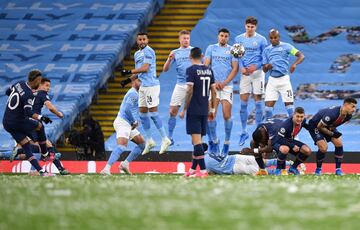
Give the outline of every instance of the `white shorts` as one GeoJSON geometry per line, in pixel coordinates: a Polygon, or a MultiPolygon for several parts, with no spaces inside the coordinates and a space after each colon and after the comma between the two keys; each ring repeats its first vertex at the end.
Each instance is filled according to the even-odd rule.
{"type": "Polygon", "coordinates": [[[144,87],[140,86],[139,91],[139,107],[145,107],[150,108],[157,107],[159,104],[160,86],[161,85],[158,85],[154,86],[144,87]]]}
{"type": "Polygon", "coordinates": [[[236,154],[235,157],[235,163],[233,169],[233,173],[235,174],[239,174],[254,175],[258,172],[259,168],[254,156],[246,155],[242,155],[236,154]]]}
{"type": "Polygon", "coordinates": [[[171,100],[170,102],[170,106],[181,106],[185,100],[187,88],[187,87],[186,83],[185,85],[176,84],[172,94],[171,100]]]}
{"type": "Polygon", "coordinates": [[[285,102],[294,102],[294,97],[289,75],[284,75],[283,77],[275,78],[270,76],[266,87],[265,97],[265,101],[277,101],[279,96],[280,95],[281,95],[282,101],[285,102]]]}
{"type": "Polygon", "coordinates": [[[125,120],[119,117],[118,117],[114,120],[113,125],[113,126],[116,132],[116,138],[121,138],[119,137],[125,138],[129,140],[132,140],[135,136],[140,135],[140,132],[136,129],[131,129],[131,125],[125,120]]]}
{"type": "Polygon", "coordinates": [[[239,87],[240,91],[240,94],[245,94],[252,93],[256,95],[261,95],[264,93],[265,77],[265,73],[260,69],[255,71],[250,75],[247,76],[242,74],[239,87]]]}
{"type": "MultiPolygon", "coordinates": [[[[216,98],[220,100],[220,101],[225,100],[227,100],[231,105],[233,101],[233,87],[231,86],[226,86],[221,90],[216,90],[216,98]]],[[[211,95],[210,93],[209,100],[210,102],[211,100],[211,95]]]]}

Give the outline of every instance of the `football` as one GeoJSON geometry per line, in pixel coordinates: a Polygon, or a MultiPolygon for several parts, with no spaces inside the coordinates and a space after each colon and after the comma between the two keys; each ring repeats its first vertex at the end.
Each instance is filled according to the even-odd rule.
{"type": "Polygon", "coordinates": [[[245,49],[243,45],[241,44],[235,44],[231,47],[230,51],[232,55],[236,58],[241,58],[245,53],[245,49]]]}

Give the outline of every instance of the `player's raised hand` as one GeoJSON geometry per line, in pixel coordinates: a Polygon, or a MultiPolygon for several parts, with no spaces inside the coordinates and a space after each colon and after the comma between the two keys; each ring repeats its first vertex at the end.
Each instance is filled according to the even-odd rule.
{"type": "Polygon", "coordinates": [[[184,119],[185,115],[185,111],[184,110],[179,113],[179,117],[182,119],[184,119]]]}
{"type": "Polygon", "coordinates": [[[170,61],[174,59],[175,58],[175,54],[172,52],[171,51],[168,57],[168,61],[169,59],[170,61]]]}
{"type": "Polygon", "coordinates": [[[127,84],[131,82],[131,80],[132,79],[128,78],[127,79],[120,81],[120,84],[123,89],[127,84]]]}
{"type": "Polygon", "coordinates": [[[295,70],[297,66],[296,64],[292,64],[290,67],[290,73],[293,73],[295,70]]]}
{"type": "Polygon", "coordinates": [[[58,112],[57,116],[60,118],[63,118],[64,116],[62,112],[58,112]]]}

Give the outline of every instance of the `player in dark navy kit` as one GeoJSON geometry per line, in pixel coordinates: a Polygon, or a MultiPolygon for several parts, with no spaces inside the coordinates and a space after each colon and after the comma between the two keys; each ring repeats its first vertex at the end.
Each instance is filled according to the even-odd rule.
{"type": "Polygon", "coordinates": [[[303,127],[307,128],[304,109],[301,107],[297,107],[294,112],[293,116],[283,121],[279,126],[278,132],[274,137],[272,141],[272,148],[276,151],[278,156],[277,161],[277,166],[276,175],[288,175],[288,172],[296,175],[300,175],[300,171],[296,168],[302,163],[309,157],[311,153],[311,149],[305,144],[300,141],[294,139],[303,127]],[[288,153],[290,153],[296,156],[294,163],[287,172],[285,168],[286,160],[288,153]]]}
{"type": "MultiPolygon", "coordinates": [[[[38,142],[41,150],[42,158],[51,160],[58,169],[61,175],[66,175],[70,173],[62,166],[59,160],[55,158],[55,153],[57,152],[55,148],[49,140],[48,142],[46,135],[44,126],[39,130],[34,130],[31,138],[34,142],[38,142]]],[[[42,77],[41,84],[37,90],[34,94],[35,98],[33,107],[33,111],[38,114],[41,114],[41,111],[44,105],[54,114],[60,118],[63,118],[64,116],[51,102],[48,93],[50,90],[51,82],[49,78],[42,77]]]]}
{"type": "Polygon", "coordinates": [[[315,175],[321,175],[322,167],[322,163],[325,157],[325,155],[328,149],[328,145],[327,142],[332,142],[335,147],[335,158],[336,170],[335,175],[343,175],[341,168],[341,164],[343,156],[343,145],[341,137],[343,135],[337,129],[337,127],[349,121],[356,109],[357,102],[354,98],[350,98],[350,97],[345,99],[342,106],[335,106],[323,109],[317,112],[309,121],[309,132],[311,136],[318,148],[317,155],[316,154],[317,167],[315,171],[315,175]]]}
{"type": "Polygon", "coordinates": [[[48,117],[34,113],[33,108],[34,96],[32,90],[38,88],[42,78],[40,70],[34,70],[29,72],[28,77],[28,82],[20,81],[16,83],[7,90],[6,93],[9,97],[7,101],[6,107],[3,119],[3,125],[5,130],[10,133],[17,143],[21,145],[26,155],[27,159],[36,169],[42,176],[47,176],[52,175],[47,173],[44,169],[43,170],[32,153],[29,135],[30,137],[33,130],[40,130],[42,127],[41,120],[45,123],[51,122],[48,117]]]}
{"type": "Polygon", "coordinates": [[[208,118],[212,121],[215,117],[215,107],[216,93],[214,77],[211,69],[208,67],[202,64],[202,52],[200,48],[196,47],[191,49],[190,54],[192,65],[186,70],[187,82],[187,90],[184,108],[179,117],[183,119],[186,112],[186,126],[187,134],[192,135],[192,143],[194,147],[192,165],[189,171],[185,176],[196,177],[205,177],[208,175],[206,170],[204,158],[204,151],[202,143],[202,136],[206,135],[206,129],[208,118]],[[211,94],[210,111],[208,106],[210,91],[211,94]],[[198,164],[200,167],[200,172],[196,173],[196,168],[198,164]]]}

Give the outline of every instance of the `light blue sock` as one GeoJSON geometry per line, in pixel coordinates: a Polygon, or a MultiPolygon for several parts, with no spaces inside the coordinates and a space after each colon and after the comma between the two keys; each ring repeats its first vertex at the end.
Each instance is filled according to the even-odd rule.
{"type": "Polygon", "coordinates": [[[291,163],[293,162],[289,161],[286,161],[286,166],[291,166],[291,163]]]}
{"type": "Polygon", "coordinates": [[[112,165],[119,159],[122,153],[126,150],[126,146],[122,145],[117,145],[115,149],[112,151],[110,156],[107,162],[107,164],[111,166],[112,165]]]}
{"type": "Polygon", "coordinates": [[[265,106],[265,120],[269,119],[273,117],[273,107],[271,107],[265,106]]]}
{"type": "Polygon", "coordinates": [[[167,137],[165,129],[163,126],[162,121],[160,119],[158,112],[149,112],[149,114],[155,125],[158,130],[159,131],[162,138],[166,138],[167,137]]]}
{"type": "Polygon", "coordinates": [[[209,132],[210,132],[212,139],[212,141],[216,141],[217,140],[217,136],[216,131],[217,124],[216,120],[211,120],[213,121],[208,121],[209,132]]]}
{"type": "Polygon", "coordinates": [[[244,101],[241,101],[240,118],[242,126],[242,132],[245,133],[247,132],[247,127],[248,111],[247,109],[248,103],[244,101]]]}
{"type": "Polygon", "coordinates": [[[176,125],[176,117],[172,116],[170,116],[168,122],[168,137],[171,139],[173,137],[173,133],[176,125]]]}
{"type": "Polygon", "coordinates": [[[267,169],[268,174],[271,175],[275,175],[276,168],[270,168],[272,169],[267,169]]]}
{"type": "Polygon", "coordinates": [[[143,151],[145,147],[145,143],[141,143],[143,144],[136,145],[134,148],[127,157],[126,160],[126,161],[131,162],[137,158],[139,156],[140,156],[143,151]]]}
{"type": "Polygon", "coordinates": [[[286,108],[287,112],[289,117],[292,117],[294,112],[294,107],[295,109],[294,105],[287,105],[286,108]]]}
{"type": "Polygon", "coordinates": [[[150,139],[151,137],[150,123],[150,119],[148,115],[148,113],[142,113],[140,112],[139,114],[142,125],[144,132],[145,139],[150,139]]]}
{"type": "Polygon", "coordinates": [[[265,167],[277,166],[277,159],[267,159],[265,165],[265,167]]]}
{"type": "Polygon", "coordinates": [[[231,134],[233,123],[232,119],[231,118],[227,120],[224,120],[225,132],[225,142],[229,142],[230,140],[231,134]]]}
{"type": "Polygon", "coordinates": [[[255,114],[256,125],[258,125],[262,122],[263,118],[263,105],[262,101],[259,101],[255,102],[256,113],[255,114]]]}

